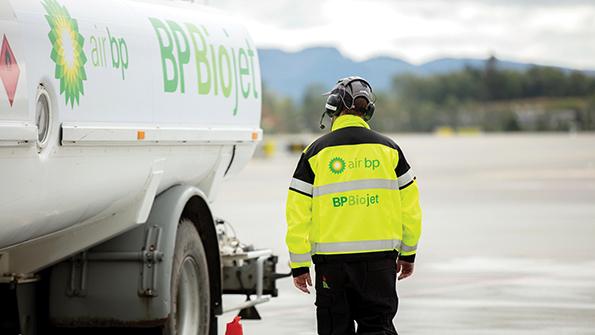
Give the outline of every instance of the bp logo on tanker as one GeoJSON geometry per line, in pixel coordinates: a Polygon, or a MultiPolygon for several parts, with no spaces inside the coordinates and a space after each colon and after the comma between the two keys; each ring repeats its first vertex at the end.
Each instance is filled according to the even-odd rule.
{"type": "Polygon", "coordinates": [[[46,17],[51,29],[48,35],[52,45],[51,58],[55,64],[55,78],[60,81],[60,93],[64,94],[67,106],[70,102],[71,107],[79,103],[80,96],[84,94],[84,83],[87,79],[87,75],[85,71],[85,65],[87,62],[87,58],[83,49],[84,41],[84,37],[80,34],[77,21],[71,17],[67,9],[55,0],[44,0],[42,3],[47,13],[46,17]]]}
{"type": "MultiPolygon", "coordinates": [[[[74,108],[75,102],[78,106],[81,96],[85,94],[84,83],[87,79],[86,67],[88,62],[87,55],[84,50],[85,42],[85,37],[81,34],[77,20],[71,16],[67,8],[55,0],[43,0],[42,4],[46,11],[46,19],[51,29],[48,35],[52,48],[50,56],[55,65],[54,76],[60,83],[60,94],[64,95],[66,104],[74,108]]],[[[89,40],[88,49],[91,59],[90,65],[92,70],[110,70],[125,80],[129,64],[129,56],[127,44],[124,38],[115,35],[106,25],[103,29],[95,29],[89,40]]]]}

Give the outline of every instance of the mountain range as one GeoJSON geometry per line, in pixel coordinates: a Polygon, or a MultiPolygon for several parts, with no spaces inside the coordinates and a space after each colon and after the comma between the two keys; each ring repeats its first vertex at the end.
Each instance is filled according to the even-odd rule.
{"type": "MultiPolygon", "coordinates": [[[[450,72],[460,70],[467,66],[479,68],[485,65],[486,59],[458,58],[443,58],[418,65],[412,64],[397,58],[385,57],[377,57],[362,61],[355,61],[341,54],[335,47],[314,47],[295,52],[287,52],[277,49],[258,49],[263,81],[267,88],[279,94],[297,99],[302,97],[307,86],[318,82],[330,90],[338,78],[356,75],[366,78],[376,90],[384,90],[390,88],[392,78],[396,75],[409,74],[425,76],[450,72]]],[[[536,64],[498,60],[499,68],[518,70],[524,70],[536,64]]]]}

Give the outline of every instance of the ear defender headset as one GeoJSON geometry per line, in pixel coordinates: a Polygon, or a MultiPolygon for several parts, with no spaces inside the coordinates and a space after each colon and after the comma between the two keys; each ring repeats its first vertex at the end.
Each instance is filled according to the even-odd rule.
{"type": "Polygon", "coordinates": [[[376,98],[369,83],[364,78],[354,76],[339,80],[333,89],[330,92],[323,94],[328,96],[325,106],[325,110],[321,117],[320,124],[321,129],[325,128],[324,124],[322,123],[325,115],[329,115],[331,118],[339,115],[342,110],[341,106],[350,109],[356,109],[356,111],[363,114],[363,118],[367,123],[372,117],[375,110],[375,100],[376,98]],[[359,97],[365,98],[368,103],[365,109],[355,107],[355,100],[359,97]]]}

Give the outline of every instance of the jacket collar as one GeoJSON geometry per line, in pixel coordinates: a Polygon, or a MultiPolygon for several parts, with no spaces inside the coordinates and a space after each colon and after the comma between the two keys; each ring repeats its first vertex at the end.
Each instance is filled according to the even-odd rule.
{"type": "Polygon", "coordinates": [[[333,131],[344,128],[349,127],[363,127],[369,129],[370,129],[370,127],[361,117],[353,115],[347,114],[337,117],[333,123],[331,131],[332,130],[333,131]]]}

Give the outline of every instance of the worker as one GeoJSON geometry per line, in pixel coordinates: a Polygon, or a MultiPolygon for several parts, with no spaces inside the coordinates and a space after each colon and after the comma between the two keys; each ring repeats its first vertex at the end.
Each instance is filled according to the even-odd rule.
{"type": "Polygon", "coordinates": [[[369,83],[361,77],[349,77],[338,81],[336,85],[327,95],[326,107],[321,119],[321,129],[324,116],[329,115],[332,121],[332,131],[319,138],[306,148],[302,153],[289,188],[286,210],[287,228],[286,242],[290,253],[290,261],[295,286],[307,294],[312,283],[309,271],[312,262],[315,266],[316,311],[318,335],[334,335],[357,334],[364,334],[397,334],[393,321],[398,305],[396,281],[412,276],[418,241],[421,233],[421,212],[416,178],[400,147],[391,139],[370,129],[368,123],[375,111],[375,97],[369,83]]]}

